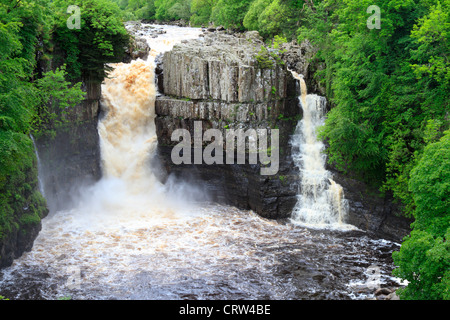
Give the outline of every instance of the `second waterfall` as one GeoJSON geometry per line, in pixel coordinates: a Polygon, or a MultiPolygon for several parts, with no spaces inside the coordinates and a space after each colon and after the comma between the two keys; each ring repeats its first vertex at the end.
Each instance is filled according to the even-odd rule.
{"type": "Polygon", "coordinates": [[[314,94],[307,94],[307,86],[302,76],[292,72],[294,77],[299,81],[301,89],[301,94],[299,97],[299,104],[303,111],[303,118],[298,124],[292,140],[293,154],[294,163],[299,168],[300,174],[300,191],[297,202],[292,214],[292,222],[302,224],[311,227],[345,229],[351,227],[344,223],[348,208],[348,204],[344,197],[344,193],[341,186],[332,180],[332,174],[326,168],[326,156],[324,153],[325,146],[323,142],[317,139],[317,130],[324,122],[327,102],[325,98],[314,94]]]}

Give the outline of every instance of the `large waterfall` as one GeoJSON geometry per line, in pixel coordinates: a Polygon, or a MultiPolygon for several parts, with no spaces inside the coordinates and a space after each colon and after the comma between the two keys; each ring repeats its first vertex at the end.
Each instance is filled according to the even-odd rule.
{"type": "Polygon", "coordinates": [[[103,115],[98,125],[102,162],[103,179],[81,197],[86,211],[94,211],[97,217],[102,211],[110,217],[114,213],[119,217],[144,217],[148,219],[173,217],[174,212],[182,212],[190,205],[183,201],[179,201],[184,195],[171,192],[157,179],[150,162],[156,153],[157,141],[155,122],[155,101],[157,93],[155,78],[155,60],[158,55],[171,48],[182,40],[199,37],[200,30],[188,28],[174,30],[169,28],[166,33],[155,39],[150,37],[146,39],[151,49],[147,60],[138,59],[129,63],[121,63],[113,65],[113,70],[105,80],[102,86],[102,105],[103,115]]]}
{"type": "Polygon", "coordinates": [[[292,140],[294,162],[299,169],[301,182],[297,203],[293,211],[292,218],[292,222],[299,223],[312,227],[322,227],[344,229],[352,228],[351,226],[344,224],[347,211],[348,210],[342,187],[333,181],[331,173],[326,168],[326,156],[323,152],[325,148],[324,143],[317,139],[317,130],[324,122],[327,102],[325,98],[314,94],[308,94],[306,84],[302,76],[292,71],[293,76],[299,81],[301,89],[301,93],[299,97],[299,104],[303,111],[303,118],[298,124],[292,140]]]}
{"type": "Polygon", "coordinates": [[[188,183],[176,183],[176,187],[160,183],[150,161],[154,157],[157,142],[154,123],[156,90],[154,81],[155,57],[182,40],[198,37],[200,29],[165,26],[151,26],[160,29],[159,37],[147,39],[152,51],[147,61],[139,60],[126,64],[113,65],[114,70],[103,85],[102,116],[98,127],[101,147],[103,178],[93,186],[82,188],[77,207],[71,210],[52,212],[42,222],[42,229],[31,250],[15,261],[11,267],[0,270],[0,295],[13,299],[57,299],[70,297],[74,299],[230,299],[234,300],[245,299],[277,300],[284,299],[362,299],[372,292],[368,289],[361,294],[360,281],[364,285],[367,267],[376,264],[382,267],[381,281],[390,282],[390,261],[385,261],[392,251],[392,243],[368,237],[360,232],[330,232],[326,229],[314,230],[298,226],[299,222],[312,225],[345,226],[345,202],[341,187],[333,182],[330,173],[326,171],[323,144],[316,139],[316,128],[323,120],[326,100],[314,95],[307,95],[305,83],[299,78],[302,87],[301,106],[305,115],[293,139],[296,163],[300,170],[302,188],[291,224],[262,218],[251,211],[210,203],[193,204],[182,197],[193,193],[195,186],[188,183]]]}

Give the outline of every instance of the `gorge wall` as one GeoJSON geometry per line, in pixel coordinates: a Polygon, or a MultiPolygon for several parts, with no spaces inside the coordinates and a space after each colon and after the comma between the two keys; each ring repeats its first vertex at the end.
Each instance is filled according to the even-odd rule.
{"type": "Polygon", "coordinates": [[[86,93],[86,99],[70,110],[65,117],[67,121],[60,127],[56,128],[53,135],[44,135],[36,140],[41,162],[41,178],[50,212],[71,208],[76,200],[80,187],[91,184],[100,179],[101,175],[101,162],[97,124],[100,111],[101,87],[100,83],[85,81],[81,87],[86,93]]]}
{"type": "MultiPolygon", "coordinates": [[[[166,179],[169,174],[203,187],[212,200],[246,209],[250,209],[267,218],[278,219],[289,218],[296,203],[299,191],[299,173],[292,161],[292,147],[290,142],[298,121],[302,116],[298,98],[300,91],[299,85],[288,69],[304,75],[309,90],[322,96],[326,90],[313,80],[315,68],[309,61],[313,48],[308,44],[287,44],[280,56],[284,62],[273,59],[272,67],[261,68],[256,58],[260,53],[262,42],[257,32],[229,34],[225,31],[205,33],[202,39],[182,43],[161,57],[157,70],[160,95],[156,102],[156,125],[159,145],[157,157],[162,164],[161,179],[166,179]],[[225,133],[225,129],[280,129],[280,168],[278,174],[271,176],[261,176],[259,165],[241,164],[226,165],[186,164],[174,165],[171,159],[171,150],[179,141],[171,141],[172,133],[177,129],[187,129],[193,136],[195,121],[201,121],[203,129],[220,129],[225,133]]],[[[342,185],[349,205],[349,212],[346,222],[375,235],[398,241],[408,234],[411,221],[400,216],[399,208],[388,195],[382,195],[360,181],[347,176],[328,166],[336,182],[342,185]]]]}
{"type": "Polygon", "coordinates": [[[290,152],[289,137],[294,131],[301,112],[298,106],[298,94],[296,81],[284,65],[274,63],[272,68],[260,68],[255,58],[263,44],[257,33],[251,32],[234,36],[221,32],[206,34],[203,39],[196,40],[176,46],[162,57],[159,67],[158,85],[161,96],[156,99],[156,123],[158,139],[158,156],[166,173],[203,187],[213,201],[233,205],[243,209],[251,209],[266,218],[287,218],[296,201],[298,175],[293,167],[290,152]],[[278,174],[270,176],[261,176],[260,171],[260,164],[220,164],[188,164],[174,165],[171,159],[171,150],[178,142],[170,141],[173,131],[180,128],[187,129],[194,137],[194,122],[201,122],[203,131],[210,129],[220,129],[225,137],[226,129],[272,129],[276,128],[280,130],[280,162],[278,174]]]}

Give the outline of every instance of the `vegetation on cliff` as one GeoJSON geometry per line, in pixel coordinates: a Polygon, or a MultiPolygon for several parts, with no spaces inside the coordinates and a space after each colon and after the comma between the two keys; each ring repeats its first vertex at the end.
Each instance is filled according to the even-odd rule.
{"type": "Polygon", "coordinates": [[[308,39],[318,47],[317,61],[322,64],[323,70],[315,75],[327,90],[327,95],[334,105],[320,135],[329,142],[328,152],[330,161],[343,171],[350,171],[386,192],[391,192],[403,205],[405,215],[415,217],[412,235],[406,238],[399,253],[394,254],[396,264],[399,268],[395,273],[410,282],[406,290],[400,292],[400,297],[404,299],[448,299],[449,282],[448,278],[449,256],[448,238],[450,230],[450,187],[449,183],[450,151],[448,147],[448,137],[450,101],[450,61],[448,57],[450,34],[450,1],[382,1],[377,3],[381,10],[381,20],[380,29],[371,29],[366,25],[369,15],[365,9],[372,5],[372,1],[350,0],[342,2],[330,1],[316,2],[315,7],[308,7],[299,32],[299,40],[308,39]]]}

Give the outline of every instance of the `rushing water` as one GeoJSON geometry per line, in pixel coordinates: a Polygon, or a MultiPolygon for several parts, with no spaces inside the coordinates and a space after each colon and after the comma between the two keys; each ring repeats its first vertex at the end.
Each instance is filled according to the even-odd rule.
{"type": "MultiPolygon", "coordinates": [[[[42,169],[41,162],[36,144],[34,137],[30,133],[30,137],[33,143],[34,150],[37,161],[37,164],[38,172],[43,170],[42,169]]],[[[38,185],[40,193],[45,197],[44,183],[43,182],[40,175],[38,175],[38,185]]]]}
{"type": "Polygon", "coordinates": [[[293,150],[293,159],[300,172],[301,188],[301,192],[298,196],[298,200],[292,215],[292,221],[309,227],[329,228],[342,230],[355,229],[351,226],[344,223],[348,207],[342,187],[333,181],[331,173],[325,168],[326,162],[326,156],[323,152],[325,148],[324,143],[317,139],[317,128],[323,125],[326,111],[326,98],[313,94],[308,94],[306,84],[302,76],[292,71],[293,76],[300,82],[301,90],[301,94],[299,98],[300,105],[303,111],[303,117],[299,122],[292,140],[293,150]]]}
{"type": "Polygon", "coordinates": [[[11,299],[56,299],[69,296],[74,299],[362,299],[371,297],[378,286],[397,287],[399,282],[390,276],[392,268],[391,251],[398,249],[398,244],[380,239],[373,239],[358,230],[345,230],[309,229],[290,222],[282,223],[264,219],[249,211],[192,200],[196,198],[195,186],[180,183],[174,191],[158,181],[150,168],[149,159],[156,147],[156,137],[154,125],[154,104],[156,93],[154,82],[154,59],[158,53],[169,49],[180,40],[198,37],[199,29],[171,27],[161,27],[167,32],[156,39],[148,37],[152,52],[148,60],[116,65],[111,77],[103,86],[105,115],[99,124],[104,177],[95,185],[84,190],[76,209],[51,213],[43,222],[43,227],[31,252],[25,254],[10,267],[0,271],[0,294],[11,299]]]}

